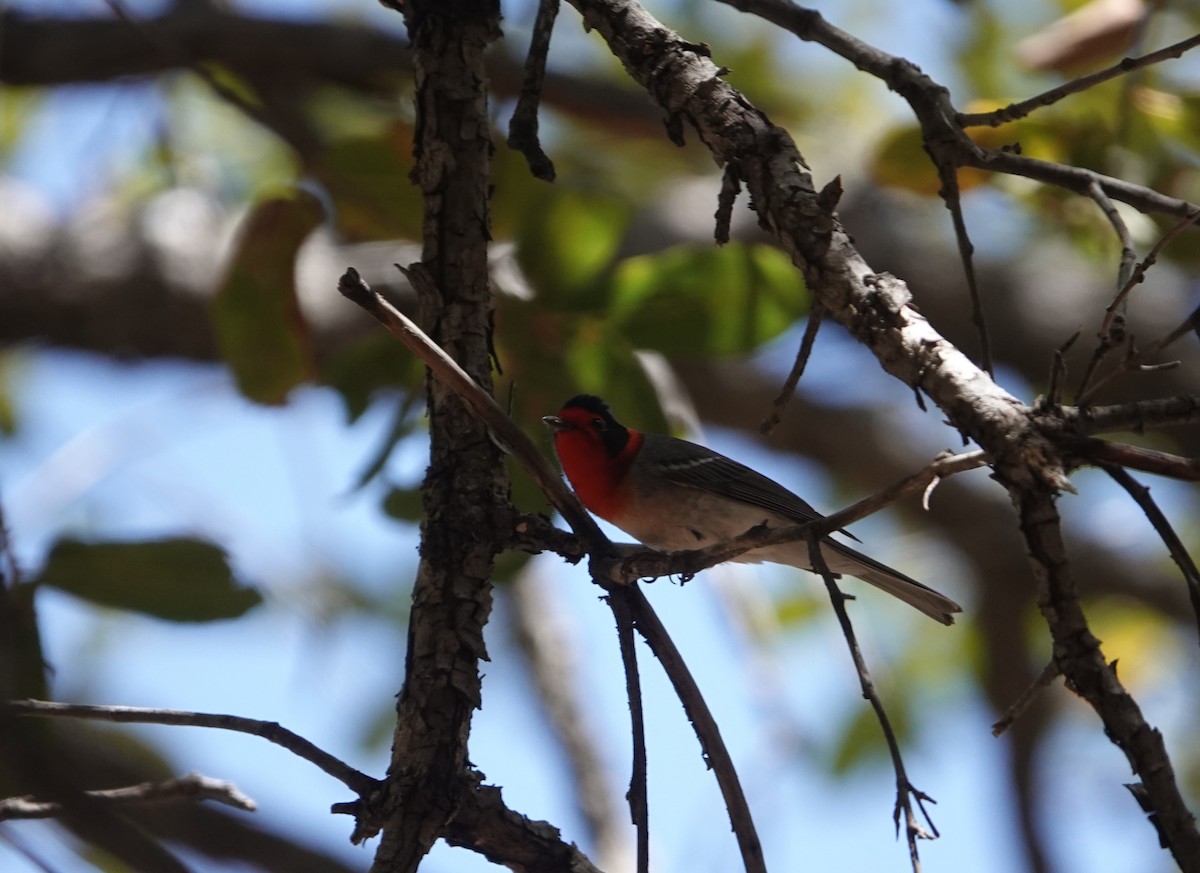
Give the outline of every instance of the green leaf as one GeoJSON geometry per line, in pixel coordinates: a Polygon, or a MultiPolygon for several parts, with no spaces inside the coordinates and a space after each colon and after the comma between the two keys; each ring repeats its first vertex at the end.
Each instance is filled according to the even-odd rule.
{"type": "Polygon", "coordinates": [[[603,273],[610,265],[623,235],[629,216],[629,210],[621,201],[609,195],[568,190],[544,195],[541,203],[529,204],[518,236],[517,257],[524,274],[537,291],[539,302],[550,307],[571,310],[594,310],[602,306],[603,273]]]}
{"type": "Polygon", "coordinates": [[[614,272],[613,325],[635,348],[656,350],[672,356],[689,357],[746,353],[781,333],[808,310],[808,298],[802,277],[782,252],[765,245],[730,244],[720,248],[708,246],[678,246],[657,254],[626,258],[614,272]]]}
{"type": "MultiPolygon", "coordinates": [[[[877,717],[873,709],[866,705],[857,707],[855,713],[839,732],[839,741],[834,749],[830,765],[834,774],[843,775],[856,767],[887,756],[887,746],[877,717]]],[[[909,732],[909,707],[904,701],[893,698],[888,701],[888,715],[898,740],[902,742],[909,732]]]]}
{"type": "Polygon", "coordinates": [[[419,487],[406,488],[392,487],[384,498],[383,509],[388,516],[397,520],[409,523],[415,523],[421,521],[424,517],[423,495],[419,487]]]}
{"type": "Polygon", "coordinates": [[[7,693],[14,697],[46,697],[46,670],[34,600],[37,587],[31,583],[23,582],[12,586],[0,609],[0,682],[7,693]]]}
{"type": "Polygon", "coordinates": [[[54,587],[102,606],[129,610],[172,621],[199,622],[238,617],[263,601],[257,590],[237,584],[224,550],[208,542],[183,537],[131,542],[87,542],[62,538],[53,548],[35,584],[54,587]]]}
{"type": "Polygon", "coordinates": [[[416,392],[420,390],[424,374],[424,365],[389,333],[378,330],[355,342],[338,349],[321,365],[321,381],[335,389],[342,396],[349,422],[353,423],[367,410],[372,400],[383,391],[390,389],[402,392],[416,392]]]}
{"type": "Polygon", "coordinates": [[[322,220],[322,208],[314,196],[299,190],[294,196],[272,198],[260,202],[248,216],[237,243],[234,259],[213,303],[211,313],[221,355],[232,368],[241,393],[262,404],[283,404],[291,389],[313,376],[314,366],[309,331],[298,304],[294,272],[296,256],[301,244],[322,220]]]}
{"type": "Polygon", "coordinates": [[[344,137],[330,143],[323,151],[313,171],[325,186],[334,202],[336,223],[341,234],[350,241],[421,239],[423,214],[421,191],[408,179],[411,166],[412,132],[406,125],[398,124],[378,134],[344,137]]]}

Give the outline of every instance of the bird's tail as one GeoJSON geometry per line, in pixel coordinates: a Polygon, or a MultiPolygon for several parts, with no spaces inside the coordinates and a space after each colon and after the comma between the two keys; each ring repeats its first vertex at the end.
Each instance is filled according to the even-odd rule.
{"type": "Polygon", "coordinates": [[[822,540],[822,553],[830,570],[836,573],[850,575],[874,585],[898,598],[945,625],[953,625],[953,614],[961,612],[962,608],[957,603],[934,590],[863,554],[832,540],[822,540]]]}

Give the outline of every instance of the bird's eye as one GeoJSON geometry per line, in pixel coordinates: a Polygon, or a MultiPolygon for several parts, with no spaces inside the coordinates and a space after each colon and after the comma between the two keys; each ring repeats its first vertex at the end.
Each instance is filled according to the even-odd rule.
{"type": "Polygon", "coordinates": [[[605,421],[601,418],[597,417],[592,419],[590,423],[593,428],[598,431],[601,431],[605,429],[605,421]]]}

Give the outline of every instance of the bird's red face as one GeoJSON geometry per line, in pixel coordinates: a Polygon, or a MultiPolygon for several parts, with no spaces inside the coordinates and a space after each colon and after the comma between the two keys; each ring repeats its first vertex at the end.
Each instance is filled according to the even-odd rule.
{"type": "Polygon", "coordinates": [[[597,398],[582,395],[568,401],[556,416],[547,416],[542,420],[554,430],[555,449],[569,481],[584,505],[597,515],[610,520],[619,513],[627,492],[625,475],[642,442],[642,435],[626,428],[616,421],[606,405],[597,398]]]}

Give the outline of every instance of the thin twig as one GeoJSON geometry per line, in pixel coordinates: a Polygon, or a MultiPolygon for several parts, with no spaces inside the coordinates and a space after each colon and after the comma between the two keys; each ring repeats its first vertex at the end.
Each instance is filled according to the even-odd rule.
{"type": "Polygon", "coordinates": [[[371,288],[351,266],[339,280],[338,291],[371,314],[430,369],[434,376],[454,390],[459,397],[488,424],[494,439],[526,469],[557,511],[561,513],[573,530],[589,542],[589,549],[605,537],[531,440],[490,396],[413,322],[371,288]]]}
{"type": "Polygon", "coordinates": [[[1089,89],[1117,77],[1156,63],[1181,57],[1184,53],[1200,44],[1200,33],[1185,40],[1136,58],[1125,58],[1108,68],[1082,76],[1033,97],[990,112],[976,113],[960,113],[955,117],[961,127],[983,126],[997,127],[1025,117],[1035,110],[1051,105],[1069,96],[1089,89]]]}
{"type": "Polygon", "coordinates": [[[723,170],[721,187],[718,197],[718,206],[715,214],[714,239],[718,245],[723,245],[730,240],[733,207],[741,190],[741,184],[736,171],[731,164],[727,164],[723,170]]]}
{"type": "Polygon", "coordinates": [[[971,305],[971,319],[979,339],[981,368],[991,376],[995,376],[990,338],[981,294],[973,261],[974,247],[969,235],[963,213],[955,162],[945,155],[943,149],[934,147],[933,143],[928,143],[929,153],[935,164],[940,182],[939,194],[950,214],[971,305]]]}
{"type": "Polygon", "coordinates": [[[1053,682],[1061,673],[1056,662],[1052,659],[1035,680],[1008,708],[1002,718],[993,724],[991,729],[993,736],[999,737],[1003,733],[1027,710],[1039,692],[1053,682]]]}
{"type": "MultiPolygon", "coordinates": [[[[136,804],[149,804],[184,801],[211,800],[246,811],[255,811],[256,803],[231,783],[193,773],[185,776],[160,782],[152,782],[112,789],[84,791],[83,794],[92,799],[115,805],[136,804]]],[[[11,819],[40,819],[61,817],[68,808],[65,804],[55,801],[39,801],[30,797],[0,798],[0,821],[11,819]]]]}
{"type": "Polygon", "coordinates": [[[1182,481],[1200,481],[1200,460],[1118,442],[1093,438],[1063,440],[1063,446],[1086,463],[1098,465],[1115,464],[1182,481]]]}
{"type": "Polygon", "coordinates": [[[1133,288],[1143,281],[1147,272],[1157,261],[1158,257],[1167,245],[1186,229],[1200,219],[1200,209],[1195,209],[1165,232],[1150,250],[1144,259],[1136,266],[1105,311],[1105,317],[1099,332],[1102,337],[1109,332],[1116,314],[1133,288]]]}
{"type": "Polygon", "coordinates": [[[1182,425],[1200,422],[1200,396],[1180,395],[1180,396],[1102,406],[1074,407],[1060,407],[1054,414],[1065,430],[1076,435],[1089,435],[1101,433],[1125,431],[1141,433],[1148,427],[1182,425]]]}
{"type": "Polygon", "coordinates": [[[559,0],[539,0],[538,11],[534,23],[530,46],[526,59],[520,93],[509,126],[507,144],[525,156],[531,172],[537,178],[551,183],[555,178],[555,169],[552,161],[543,150],[538,136],[539,124],[538,114],[552,30],[559,8],[559,0]]]}
{"type": "Polygon", "coordinates": [[[892,760],[896,781],[897,794],[893,817],[898,832],[901,812],[905,818],[905,831],[913,873],[920,873],[921,868],[917,840],[938,838],[939,834],[924,806],[924,801],[937,802],[911,784],[907,776],[900,747],[885,708],[871,678],[856,637],[845,603],[848,598],[837,586],[835,577],[826,564],[821,550],[819,537],[812,535],[808,537],[809,556],[813,569],[823,578],[858,675],[863,696],[870,704],[880,725],[892,760]],[[918,821],[911,803],[915,799],[929,828],[928,832],[918,821]]]}
{"type": "Polygon", "coordinates": [[[632,737],[632,768],[628,798],[632,820],[636,830],[636,873],[649,873],[649,843],[647,765],[644,712],[634,635],[634,619],[629,597],[629,588],[614,588],[607,598],[615,619],[621,656],[625,674],[627,698],[630,710],[632,737]]]}
{"type": "Polygon", "coordinates": [[[639,586],[631,586],[628,590],[637,628],[662,665],[679,698],[700,742],[706,762],[714,772],[738,843],[746,873],[767,873],[761,844],[734,766],[717,724],[686,663],[639,586]]]}
{"type": "MultiPolygon", "coordinates": [[[[568,762],[571,790],[589,842],[595,848],[599,867],[611,866],[610,862],[627,855],[627,827],[620,818],[605,764],[600,753],[604,746],[595,735],[595,726],[585,711],[583,701],[587,693],[577,668],[578,652],[570,631],[559,618],[554,589],[541,583],[540,576],[528,567],[510,585],[502,589],[507,595],[517,646],[525,661],[551,729],[568,762]]],[[[556,529],[543,519],[545,528],[556,529]]]]}
{"type": "Polygon", "coordinates": [[[1061,396],[1062,384],[1066,377],[1067,370],[1065,362],[1065,354],[1079,338],[1081,331],[1076,331],[1071,337],[1054,351],[1047,392],[1044,399],[1040,405],[1042,409],[1055,409],[1061,406],[1061,396]]]}
{"type": "Polygon", "coordinates": [[[151,708],[73,704],[28,699],[9,701],[3,705],[18,715],[37,717],[60,717],[109,722],[151,724],[201,727],[235,731],[260,737],[282,747],[313,764],[363,797],[367,797],[383,783],[357,770],[277,723],[231,715],[151,708]]]}
{"type": "Polygon", "coordinates": [[[1197,622],[1198,629],[1200,629],[1200,571],[1167,518],[1150,495],[1150,490],[1135,479],[1123,468],[1114,464],[1101,464],[1101,468],[1112,478],[1125,489],[1142,510],[1167,548],[1169,553],[1183,575],[1197,622]]]}
{"type": "Polygon", "coordinates": [[[762,434],[770,434],[782,419],[782,415],[794,392],[810,358],[825,310],[814,297],[801,342],[791,369],[779,393],[773,401],[771,411],[760,424],[759,429],[762,434]]]}
{"type": "Polygon", "coordinates": [[[1112,201],[1097,180],[1092,180],[1088,190],[1088,196],[1095,201],[1116,233],[1121,244],[1121,255],[1116,286],[1119,290],[1124,287],[1132,275],[1137,256],[1132,236],[1126,223],[1112,201]]]}

